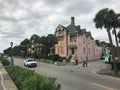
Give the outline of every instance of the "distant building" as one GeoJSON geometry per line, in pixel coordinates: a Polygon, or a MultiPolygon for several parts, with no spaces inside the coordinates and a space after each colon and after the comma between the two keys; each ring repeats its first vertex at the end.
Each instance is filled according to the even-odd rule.
{"type": "Polygon", "coordinates": [[[101,52],[102,49],[98,46],[96,44],[92,36],[91,37],[91,33],[86,31],[86,29],[81,29],[80,25],[76,26],[75,24],[74,17],[71,17],[71,23],[70,25],[66,27],[61,25],[58,25],[56,29],[55,34],[58,39],[58,44],[55,45],[55,54],[59,54],[60,56],[68,58],[66,59],[69,60],[73,57],[77,58],[79,62],[80,62],[87,59],[87,60],[91,60],[100,59],[102,54],[102,50],[101,52]]]}
{"type": "Polygon", "coordinates": [[[3,56],[3,53],[0,53],[0,57],[3,56]]]}

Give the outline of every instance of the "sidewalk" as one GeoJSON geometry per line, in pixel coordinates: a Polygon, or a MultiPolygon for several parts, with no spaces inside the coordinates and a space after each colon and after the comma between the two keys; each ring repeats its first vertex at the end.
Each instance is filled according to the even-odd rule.
{"type": "Polygon", "coordinates": [[[111,65],[110,64],[106,64],[104,60],[95,60],[97,61],[92,61],[88,62],[88,66],[86,67],[82,67],[82,63],[78,64],[80,65],[75,65],[73,66],[72,64],[68,64],[65,66],[61,66],[59,67],[65,68],[71,71],[79,71],[91,73],[102,73],[104,71],[105,73],[105,69],[107,71],[111,71],[111,65]]]}
{"type": "Polygon", "coordinates": [[[0,90],[3,90],[2,80],[1,75],[1,70],[0,72],[0,90]]]}
{"type": "Polygon", "coordinates": [[[104,60],[98,60],[94,61],[88,62],[88,67],[82,67],[82,64],[81,67],[88,72],[93,73],[99,73],[100,71],[103,72],[100,70],[111,70],[111,65],[110,64],[106,64],[104,60]]]}
{"type": "MultiPolygon", "coordinates": [[[[111,70],[111,65],[104,62],[106,61],[103,60],[95,60],[97,61],[92,61],[88,62],[88,66],[86,67],[82,67],[82,64],[77,65],[79,66],[75,65],[76,69],[80,69],[78,70],[81,71],[91,73],[96,73],[101,74],[110,73],[114,73],[114,70],[111,70]]],[[[120,74],[120,71],[117,72],[120,74]]]]}
{"type": "Polygon", "coordinates": [[[2,65],[0,61],[0,90],[18,90],[14,83],[11,79],[3,65],[2,65]]]}

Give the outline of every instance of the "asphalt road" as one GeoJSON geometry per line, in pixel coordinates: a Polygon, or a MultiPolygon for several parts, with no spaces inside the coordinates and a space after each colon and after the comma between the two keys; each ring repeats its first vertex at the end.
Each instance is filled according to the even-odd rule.
{"type": "MultiPolygon", "coordinates": [[[[108,67],[110,66],[108,66],[103,62],[105,61],[100,60],[99,61],[95,61],[91,62],[88,63],[88,67],[82,67],[82,65],[80,64],[77,66],[68,65],[64,66],[58,66],[50,64],[42,63],[43,62],[38,62],[38,67],[30,68],[30,69],[34,70],[38,73],[48,76],[56,77],[57,79],[57,81],[56,82],[61,84],[62,86],[61,90],[120,90],[120,80],[119,78],[109,77],[111,76],[100,75],[96,73],[98,70],[106,67],[110,68],[108,67]]],[[[24,67],[23,61],[26,59],[14,58],[15,64],[16,65],[23,67],[24,67]]]]}

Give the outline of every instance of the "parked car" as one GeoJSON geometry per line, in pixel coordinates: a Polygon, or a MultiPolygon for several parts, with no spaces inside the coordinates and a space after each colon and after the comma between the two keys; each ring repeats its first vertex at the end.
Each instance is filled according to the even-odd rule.
{"type": "Polygon", "coordinates": [[[34,61],[34,59],[26,59],[24,62],[24,66],[31,67],[37,67],[37,63],[38,62],[34,61]]]}
{"type": "Polygon", "coordinates": [[[8,55],[4,55],[4,58],[8,58],[9,56],[8,55]]]}

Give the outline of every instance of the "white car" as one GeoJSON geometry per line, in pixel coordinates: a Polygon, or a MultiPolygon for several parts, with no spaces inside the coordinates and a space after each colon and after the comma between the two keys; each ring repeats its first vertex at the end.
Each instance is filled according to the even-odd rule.
{"type": "Polygon", "coordinates": [[[31,67],[37,67],[37,62],[32,59],[26,59],[24,62],[24,66],[31,67]]]}

